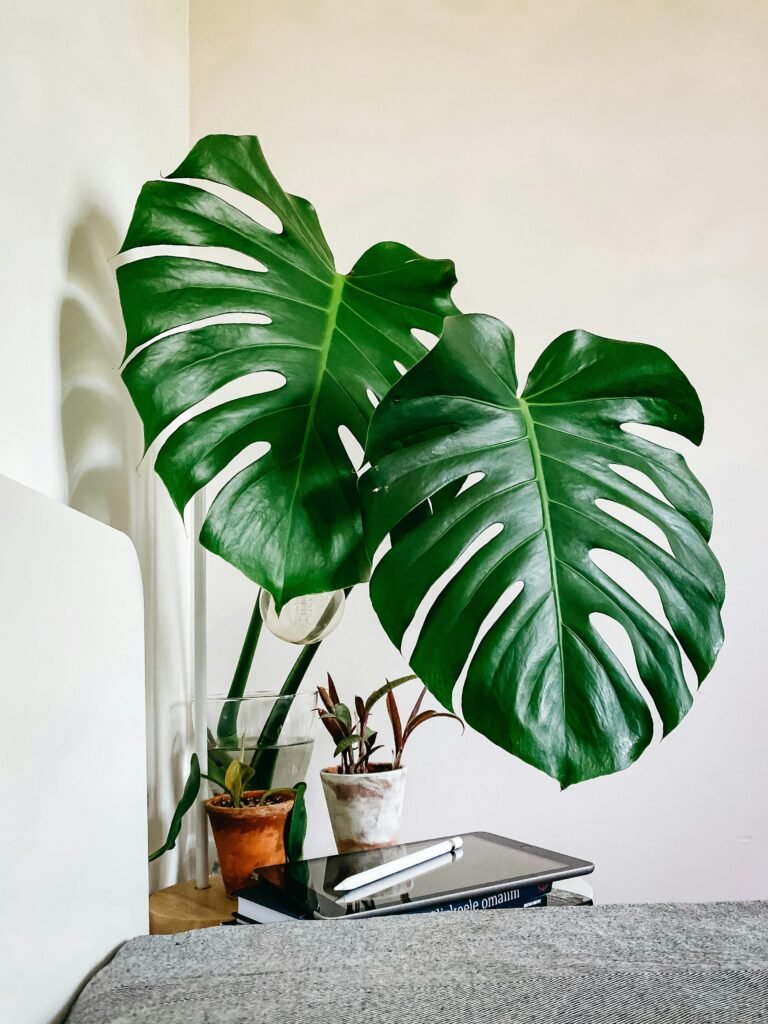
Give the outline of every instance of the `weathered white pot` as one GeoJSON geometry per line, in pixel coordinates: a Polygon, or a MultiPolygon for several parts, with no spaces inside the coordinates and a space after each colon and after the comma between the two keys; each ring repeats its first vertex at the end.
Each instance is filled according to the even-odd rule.
{"type": "Polygon", "coordinates": [[[404,797],[406,774],[406,768],[373,771],[365,774],[339,774],[335,767],[322,770],[320,775],[338,852],[344,853],[398,845],[404,797]]]}

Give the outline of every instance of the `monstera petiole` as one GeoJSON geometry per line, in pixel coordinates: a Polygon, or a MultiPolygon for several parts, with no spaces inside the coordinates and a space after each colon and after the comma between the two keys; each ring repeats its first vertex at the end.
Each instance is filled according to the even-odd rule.
{"type": "Polygon", "coordinates": [[[652,702],[665,734],[677,726],[693,702],[683,671],[682,650],[701,682],[712,667],[723,640],[720,612],[724,597],[724,576],[708,544],[712,521],[711,501],[680,455],[626,428],[633,423],[668,429],[697,444],[703,435],[703,416],[697,393],[675,363],[656,347],[601,338],[581,330],[562,334],[538,359],[522,392],[518,394],[513,335],[503,323],[485,315],[449,317],[437,346],[393,387],[373,415],[366,451],[371,467],[361,480],[371,549],[390,533],[393,544],[374,570],[370,588],[373,605],[389,637],[402,649],[409,624],[418,635],[409,664],[443,705],[452,710],[454,689],[465,672],[460,708],[466,721],[491,740],[567,785],[628,767],[643,752],[653,735],[652,702]],[[642,572],[658,593],[664,616],[655,617],[600,563],[599,551],[621,556],[642,572]],[[597,622],[600,615],[612,618],[629,635],[637,676],[605,641],[597,622]],[[622,516],[619,507],[658,531],[655,539],[622,516]]]}

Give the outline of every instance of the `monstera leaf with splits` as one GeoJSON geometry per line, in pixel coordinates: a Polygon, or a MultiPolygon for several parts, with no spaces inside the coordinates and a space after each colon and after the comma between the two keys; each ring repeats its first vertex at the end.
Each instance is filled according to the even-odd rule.
{"type": "Polygon", "coordinates": [[[167,431],[154,464],[179,509],[251,446],[264,441],[270,448],[226,481],[209,509],[201,534],[202,543],[270,591],[279,610],[292,597],[344,588],[368,577],[369,565],[363,542],[356,474],[339,432],[345,426],[363,446],[373,406],[406,369],[427,351],[412,333],[414,329],[439,334],[444,316],[456,312],[449,295],[456,278],[451,261],[426,259],[402,245],[386,241],[370,248],[347,275],[338,272],[314,210],[306,200],[285,193],[272,174],[255,137],[209,136],[199,142],[169,179],[149,182],[141,191],[123,248],[126,261],[117,271],[127,335],[125,382],[143,420],[147,446],[167,431]],[[285,379],[282,388],[255,394],[245,378],[262,371],[275,371],[285,379]],[[250,197],[281,221],[274,231],[245,212],[250,197]],[[225,399],[219,389],[243,377],[243,394],[225,399]]]}
{"type": "Polygon", "coordinates": [[[447,318],[441,340],[388,394],[373,415],[366,453],[372,467],[362,479],[366,528],[373,548],[389,533],[393,544],[372,573],[371,594],[374,607],[390,638],[401,647],[411,620],[419,634],[409,664],[446,708],[466,665],[461,707],[465,719],[485,736],[566,785],[626,768],[652,739],[653,717],[631,674],[595,626],[594,615],[610,616],[629,634],[638,675],[667,733],[681,721],[693,701],[682,670],[681,647],[702,681],[712,667],[724,637],[719,613],[724,597],[724,577],[707,543],[713,515],[708,497],[679,454],[624,429],[628,423],[666,428],[698,444],[703,434],[703,414],[695,390],[673,361],[656,347],[605,339],[580,330],[561,335],[539,358],[521,395],[517,389],[513,334],[492,317],[469,315],[447,318]],[[596,563],[591,552],[608,551],[631,561],[657,589],[668,629],[596,563]],[[666,538],[669,550],[610,513],[605,503],[617,504],[655,525],[666,538]],[[640,472],[647,486],[629,480],[640,472]]]}

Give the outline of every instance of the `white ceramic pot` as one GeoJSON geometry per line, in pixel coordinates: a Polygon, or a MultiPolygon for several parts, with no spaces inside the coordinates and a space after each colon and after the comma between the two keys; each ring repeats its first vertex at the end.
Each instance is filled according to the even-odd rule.
{"type": "Polygon", "coordinates": [[[406,774],[406,768],[373,771],[365,774],[339,774],[335,767],[322,770],[320,775],[338,852],[344,853],[398,845],[404,797],[406,774]]]}

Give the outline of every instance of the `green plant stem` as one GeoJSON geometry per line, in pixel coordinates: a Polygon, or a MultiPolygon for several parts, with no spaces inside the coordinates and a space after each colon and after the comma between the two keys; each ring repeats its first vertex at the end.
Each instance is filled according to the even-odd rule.
{"type": "MultiPolygon", "coordinates": [[[[260,789],[270,788],[278,752],[275,746],[293,701],[284,701],[277,699],[261,731],[251,762],[255,773],[252,782],[253,788],[260,789]]],[[[295,695],[322,641],[315,644],[305,646],[297,658],[280,691],[279,696],[283,697],[295,695]]]]}
{"type": "MultiPolygon", "coordinates": [[[[251,762],[254,772],[252,782],[253,788],[268,789],[271,785],[278,753],[275,746],[293,702],[276,700],[274,705],[260,734],[251,762]]],[[[297,658],[279,693],[280,697],[295,696],[322,641],[305,646],[297,658]]],[[[345,600],[350,596],[353,586],[344,589],[345,600]]]]}
{"type": "Polygon", "coordinates": [[[240,701],[245,691],[262,627],[262,618],[259,606],[259,595],[257,594],[247,631],[225,703],[221,711],[217,728],[219,742],[226,747],[236,745],[238,736],[238,721],[240,701]]]}

